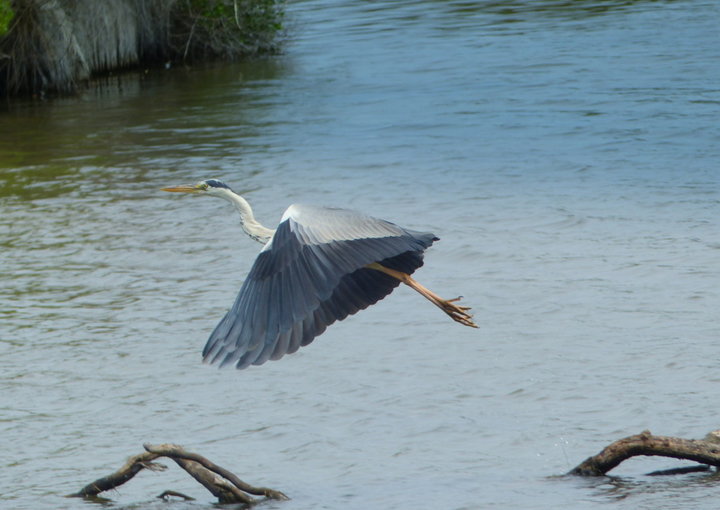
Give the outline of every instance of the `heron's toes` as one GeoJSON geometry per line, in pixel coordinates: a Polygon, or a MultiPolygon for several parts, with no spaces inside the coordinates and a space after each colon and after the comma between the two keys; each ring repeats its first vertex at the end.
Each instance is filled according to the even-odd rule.
{"type": "Polygon", "coordinates": [[[453,320],[467,326],[477,328],[477,326],[472,319],[472,315],[468,312],[471,308],[469,307],[456,305],[455,302],[459,301],[462,297],[461,296],[448,300],[442,300],[442,308],[453,320]]]}

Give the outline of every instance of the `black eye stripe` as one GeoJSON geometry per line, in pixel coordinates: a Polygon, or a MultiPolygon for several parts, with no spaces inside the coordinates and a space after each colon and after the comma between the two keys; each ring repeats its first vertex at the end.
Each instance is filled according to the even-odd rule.
{"type": "Polygon", "coordinates": [[[217,188],[221,188],[230,189],[228,185],[221,181],[214,179],[210,179],[205,181],[206,184],[211,187],[217,188]]]}

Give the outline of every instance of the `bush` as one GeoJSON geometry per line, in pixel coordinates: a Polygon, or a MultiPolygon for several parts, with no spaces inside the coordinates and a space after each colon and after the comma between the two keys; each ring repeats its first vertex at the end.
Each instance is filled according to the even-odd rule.
{"type": "Polygon", "coordinates": [[[8,31],[11,23],[14,17],[14,12],[10,4],[10,0],[0,0],[0,36],[5,35],[8,31]]]}
{"type": "Polygon", "coordinates": [[[0,96],[26,93],[71,92],[93,75],[115,69],[150,63],[220,58],[227,59],[277,51],[283,17],[282,0],[114,0],[110,1],[88,0],[0,0],[0,96]]]}
{"type": "Polygon", "coordinates": [[[244,55],[260,53],[271,53],[277,51],[277,36],[282,27],[283,11],[278,0],[177,0],[173,10],[172,19],[174,26],[172,30],[172,52],[184,60],[211,57],[233,58],[244,55]]]}

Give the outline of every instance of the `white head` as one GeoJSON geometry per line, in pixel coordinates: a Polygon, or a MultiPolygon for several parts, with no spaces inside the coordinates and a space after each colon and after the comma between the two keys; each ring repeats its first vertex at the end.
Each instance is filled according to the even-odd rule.
{"type": "Polygon", "coordinates": [[[189,193],[220,197],[232,203],[240,214],[243,229],[250,237],[259,242],[266,243],[272,236],[274,231],[263,226],[256,221],[253,215],[251,207],[245,199],[232,191],[230,187],[222,181],[215,179],[210,179],[201,181],[194,185],[181,185],[162,188],[163,191],[172,192],[189,193]]]}

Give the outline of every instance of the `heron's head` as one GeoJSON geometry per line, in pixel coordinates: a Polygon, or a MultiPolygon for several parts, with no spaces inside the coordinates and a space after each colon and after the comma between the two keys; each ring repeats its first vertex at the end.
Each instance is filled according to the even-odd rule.
{"type": "Polygon", "coordinates": [[[172,192],[189,193],[203,194],[211,196],[226,197],[228,193],[233,193],[230,187],[222,181],[214,179],[209,179],[207,180],[201,181],[193,185],[181,185],[161,188],[162,191],[172,192]]]}

